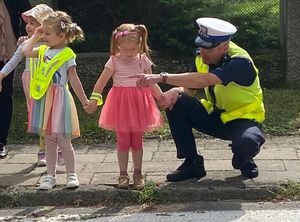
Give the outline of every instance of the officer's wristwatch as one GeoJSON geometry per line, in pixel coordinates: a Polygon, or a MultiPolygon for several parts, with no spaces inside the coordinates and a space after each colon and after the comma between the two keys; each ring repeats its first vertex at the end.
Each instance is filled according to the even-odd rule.
{"type": "Polygon", "coordinates": [[[167,83],[168,74],[170,73],[166,72],[161,72],[160,75],[162,77],[162,81],[160,82],[164,83],[167,83]]]}

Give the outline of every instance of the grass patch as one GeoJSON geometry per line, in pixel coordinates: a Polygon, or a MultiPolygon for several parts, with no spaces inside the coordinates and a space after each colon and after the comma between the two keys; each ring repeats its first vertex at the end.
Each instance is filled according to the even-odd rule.
{"type": "Polygon", "coordinates": [[[300,183],[289,180],[287,184],[283,185],[277,192],[276,199],[283,200],[300,200],[300,183]]]}
{"type": "Polygon", "coordinates": [[[263,128],[266,133],[273,135],[285,135],[298,134],[300,127],[300,88],[279,88],[277,89],[264,89],[264,98],[266,113],[266,119],[263,125],[263,128]]]}
{"type": "MultiPolygon", "coordinates": [[[[263,125],[264,133],[272,135],[288,135],[299,134],[300,124],[300,88],[276,88],[274,89],[264,89],[264,100],[266,111],[266,119],[263,125]]],[[[92,144],[103,143],[111,141],[115,141],[115,135],[113,131],[107,131],[98,127],[98,122],[100,110],[91,115],[86,114],[80,105],[78,105],[78,110],[81,132],[81,137],[74,140],[74,143],[79,143],[92,144]]],[[[25,143],[29,144],[32,143],[37,143],[38,139],[36,135],[29,134],[26,132],[27,116],[24,94],[14,95],[14,114],[9,136],[9,143],[16,143],[20,144],[25,143]]],[[[164,112],[162,112],[165,119],[165,123],[163,127],[150,133],[146,133],[146,138],[161,137],[171,137],[169,127],[164,112]]]]}
{"type": "Polygon", "coordinates": [[[135,191],[134,194],[133,192],[134,198],[138,204],[142,205],[143,204],[148,204],[152,203],[157,202],[158,198],[157,193],[157,185],[152,181],[148,181],[150,182],[147,182],[143,190],[139,191],[135,191]]]}

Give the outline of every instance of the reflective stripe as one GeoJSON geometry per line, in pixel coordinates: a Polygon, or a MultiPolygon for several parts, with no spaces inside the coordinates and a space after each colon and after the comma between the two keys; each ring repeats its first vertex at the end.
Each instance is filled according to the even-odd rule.
{"type": "Polygon", "coordinates": [[[212,113],[214,110],[213,104],[210,102],[204,99],[202,99],[200,100],[202,104],[206,110],[208,114],[212,113]]]}
{"type": "Polygon", "coordinates": [[[261,104],[256,103],[252,103],[252,104],[247,105],[239,108],[235,110],[228,111],[221,114],[221,120],[224,122],[228,122],[235,119],[240,118],[246,113],[251,113],[258,109],[260,105],[261,104]]]}

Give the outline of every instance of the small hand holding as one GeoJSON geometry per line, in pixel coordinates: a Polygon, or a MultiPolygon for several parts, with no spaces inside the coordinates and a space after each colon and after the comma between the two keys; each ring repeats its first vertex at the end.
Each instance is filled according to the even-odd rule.
{"type": "Polygon", "coordinates": [[[97,109],[97,101],[93,100],[90,100],[90,105],[87,107],[85,108],[84,106],[85,111],[89,114],[90,114],[94,113],[97,109]]]}
{"type": "Polygon", "coordinates": [[[170,89],[170,90],[163,93],[164,99],[164,103],[161,105],[166,109],[172,110],[177,101],[178,97],[179,97],[179,93],[177,89],[175,88],[174,88],[170,89]]]}
{"type": "Polygon", "coordinates": [[[17,46],[18,46],[28,39],[30,37],[26,36],[23,36],[19,37],[19,38],[17,42],[17,46]]]}
{"type": "Polygon", "coordinates": [[[98,106],[97,101],[93,100],[91,102],[91,113],[93,113],[97,110],[98,106]]]}
{"type": "Polygon", "coordinates": [[[89,111],[91,105],[91,101],[89,100],[87,100],[83,105],[83,109],[88,113],[90,114],[89,111]]]}
{"type": "Polygon", "coordinates": [[[158,100],[158,103],[160,107],[164,110],[166,109],[166,102],[167,102],[164,94],[162,94],[158,100]]]}

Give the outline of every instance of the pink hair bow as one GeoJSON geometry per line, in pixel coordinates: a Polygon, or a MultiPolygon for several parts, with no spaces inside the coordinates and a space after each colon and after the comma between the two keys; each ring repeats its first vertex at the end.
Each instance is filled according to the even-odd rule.
{"type": "Polygon", "coordinates": [[[140,35],[136,32],[128,31],[121,31],[117,32],[117,34],[115,36],[116,39],[118,39],[118,38],[127,36],[131,34],[136,35],[140,35]]]}

